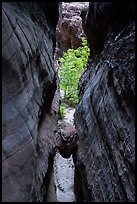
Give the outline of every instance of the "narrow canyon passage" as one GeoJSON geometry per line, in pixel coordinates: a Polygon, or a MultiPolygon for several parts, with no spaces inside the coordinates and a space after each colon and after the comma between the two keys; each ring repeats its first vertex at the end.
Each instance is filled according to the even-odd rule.
{"type": "Polygon", "coordinates": [[[57,150],[55,157],[54,156],[53,170],[51,175],[50,182],[48,188],[46,197],[45,202],[75,202],[74,185],[74,171],[75,169],[72,156],[70,158],[66,159],[62,157],[58,151],[57,150]]]}
{"type": "MultiPolygon", "coordinates": [[[[83,10],[88,8],[88,2],[80,2],[66,3],[62,2],[62,11],[60,14],[58,24],[56,29],[56,33],[57,39],[55,52],[54,57],[54,64],[59,74],[60,69],[60,65],[59,61],[61,56],[71,48],[77,49],[81,44],[81,40],[84,33],[82,26],[82,20],[80,15],[83,10]]],[[[65,153],[65,148],[62,150],[56,150],[53,163],[53,170],[50,182],[48,189],[46,202],[50,202],[54,201],[59,202],[76,202],[74,191],[74,178],[75,168],[73,160],[73,152],[68,158],[64,158],[61,152],[65,153]]],[[[64,133],[67,135],[74,127],[74,114],[75,110],[74,106],[70,105],[69,104],[65,104],[63,116],[58,122],[58,127],[61,128],[61,131],[65,131],[64,127],[69,131],[64,133]]],[[[65,91],[60,88],[60,93],[62,102],[64,99],[64,93],[65,91]]],[[[73,74],[72,72],[68,78],[68,82],[65,82],[68,84],[73,74]]],[[[64,72],[64,79],[69,74],[64,72]]],[[[75,59],[71,58],[71,63],[74,63],[75,59]]],[[[66,65],[66,68],[71,71],[70,67],[66,65]]],[[[77,94],[77,88],[74,94],[78,95],[77,94]]],[[[73,91],[73,85],[74,81],[71,85],[73,91]]],[[[60,80],[62,80],[62,76],[60,76],[60,80]]],[[[77,80],[77,85],[79,78],[77,80]]],[[[72,94],[72,98],[74,97],[72,94]]],[[[86,64],[83,65],[86,66],[86,64]]]]}
{"type": "MultiPolygon", "coordinates": [[[[56,150],[55,157],[54,155],[53,169],[49,185],[47,195],[46,202],[76,202],[75,198],[74,189],[74,176],[75,168],[73,160],[73,155],[72,155],[68,158],[63,158],[60,153],[59,150],[56,150]]],[[[74,125],[74,116],[75,108],[69,107],[66,109],[65,110],[65,114],[63,120],[59,120],[58,124],[59,123],[61,126],[61,123],[68,123],[74,125]]]]}
{"type": "MultiPolygon", "coordinates": [[[[60,202],[75,202],[74,185],[74,176],[75,168],[72,155],[68,158],[63,158],[59,152],[60,151],[56,151],[56,154],[54,158],[54,164],[53,164],[55,184],[56,187],[57,199],[60,202]]],[[[65,114],[63,120],[60,120],[59,123],[66,122],[64,123],[68,123],[74,125],[74,113],[75,109],[70,107],[69,107],[65,110],[65,114]]]]}
{"type": "Polygon", "coordinates": [[[126,202],[135,202],[135,2],[51,2],[21,2],[2,2],[2,202],[126,202]]]}
{"type": "Polygon", "coordinates": [[[59,152],[56,152],[56,154],[54,160],[54,175],[56,190],[57,198],[58,202],[75,202],[74,185],[74,173],[75,169],[73,161],[72,155],[67,159],[62,157],[59,152]]]}

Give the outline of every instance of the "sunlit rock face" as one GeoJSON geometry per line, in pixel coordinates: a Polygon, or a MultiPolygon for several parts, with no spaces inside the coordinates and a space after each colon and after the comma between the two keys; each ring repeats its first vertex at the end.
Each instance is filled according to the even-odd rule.
{"type": "Polygon", "coordinates": [[[63,2],[61,7],[60,8],[60,16],[56,32],[57,36],[57,45],[56,56],[57,58],[62,56],[63,52],[70,48],[76,49],[77,48],[81,45],[81,39],[84,35],[85,36],[82,25],[82,17],[84,18],[85,15],[89,4],[88,2],[75,2],[65,3],[63,2]]]}
{"type": "Polygon", "coordinates": [[[88,41],[91,49],[91,53],[94,57],[82,76],[79,82],[79,90],[80,102],[76,110],[75,117],[75,124],[77,132],[77,151],[75,155],[76,173],[75,189],[77,200],[99,202],[113,202],[117,201],[124,202],[131,202],[135,201],[135,122],[134,106],[135,98],[135,42],[134,3],[95,3],[90,3],[86,25],[86,33],[88,37],[88,41]]]}
{"type": "Polygon", "coordinates": [[[52,157],[54,142],[54,130],[56,127],[58,112],[58,106],[59,100],[57,92],[57,76],[53,61],[53,54],[55,46],[55,32],[58,19],[58,3],[20,2],[3,2],[2,5],[2,150],[3,154],[2,163],[2,198],[3,202],[36,202],[40,201],[42,202],[47,190],[48,177],[47,172],[48,167],[52,162],[52,157]],[[54,11],[54,17],[52,14],[54,11]]]}

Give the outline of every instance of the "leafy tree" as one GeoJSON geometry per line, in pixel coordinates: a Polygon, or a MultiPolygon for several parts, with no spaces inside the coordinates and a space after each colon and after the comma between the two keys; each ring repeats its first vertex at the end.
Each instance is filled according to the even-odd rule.
{"type": "Polygon", "coordinates": [[[74,50],[75,49],[69,49],[64,53],[62,58],[59,59],[60,66],[59,70],[60,82],[60,89],[64,91],[63,102],[68,103],[72,105],[74,105],[78,104],[78,93],[77,95],[78,87],[78,81],[87,63],[89,54],[90,54],[90,50],[87,44],[87,41],[85,37],[83,37],[82,40],[82,46],[81,46],[74,50]]]}

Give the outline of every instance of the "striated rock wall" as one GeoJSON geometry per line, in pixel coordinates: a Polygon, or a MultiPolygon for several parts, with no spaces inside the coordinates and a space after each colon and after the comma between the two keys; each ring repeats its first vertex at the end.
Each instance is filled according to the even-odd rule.
{"type": "Polygon", "coordinates": [[[107,34],[115,35],[116,36],[120,31],[126,27],[129,22],[135,18],[135,3],[132,1],[131,3],[127,2],[123,3],[124,2],[102,2],[100,3],[96,2],[92,2],[89,4],[89,8],[83,24],[83,29],[87,37],[87,39],[89,43],[91,53],[91,57],[102,51],[107,34]]]}
{"type": "Polygon", "coordinates": [[[119,3],[101,3],[97,2],[95,3],[90,3],[85,30],[91,50],[92,62],[88,66],[81,78],[79,82],[79,90],[80,102],[75,113],[75,124],[77,132],[77,151],[74,156],[74,160],[76,165],[75,190],[77,201],[81,201],[86,202],[90,201],[95,202],[135,202],[135,116],[134,112],[135,100],[135,43],[134,4],[133,2],[119,3]]]}
{"type": "Polygon", "coordinates": [[[53,151],[54,141],[54,128],[55,130],[58,117],[58,113],[59,99],[57,86],[58,80],[55,67],[54,68],[53,55],[56,41],[55,34],[56,26],[58,19],[58,3],[20,2],[3,2],[2,5],[2,201],[5,202],[42,202],[47,191],[49,176],[50,174],[48,168],[52,168],[53,151]],[[51,14],[54,10],[54,16],[51,14]]]}

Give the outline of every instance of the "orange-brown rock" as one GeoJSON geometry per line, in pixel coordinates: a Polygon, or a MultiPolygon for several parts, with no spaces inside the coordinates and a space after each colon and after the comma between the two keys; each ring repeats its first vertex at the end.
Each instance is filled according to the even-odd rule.
{"type": "Polygon", "coordinates": [[[60,6],[60,16],[56,32],[57,36],[57,41],[56,58],[62,56],[63,52],[67,51],[67,49],[71,48],[75,49],[79,47],[81,44],[81,39],[84,35],[85,36],[82,25],[82,20],[81,15],[82,11],[88,8],[88,2],[74,2],[64,3],[63,1],[62,6],[61,8],[60,6]]]}
{"type": "Polygon", "coordinates": [[[61,126],[57,132],[56,133],[56,146],[59,150],[60,154],[65,158],[69,158],[71,155],[72,154],[73,154],[76,149],[77,141],[77,135],[75,127],[70,123],[62,122],[61,126]]]}

